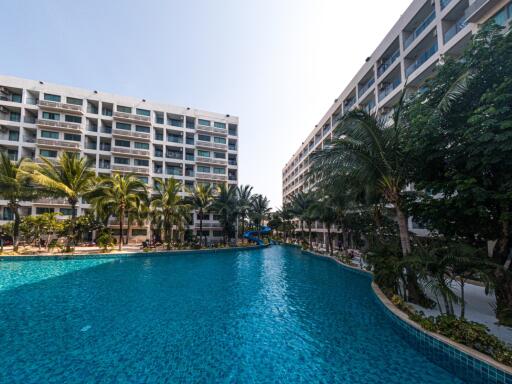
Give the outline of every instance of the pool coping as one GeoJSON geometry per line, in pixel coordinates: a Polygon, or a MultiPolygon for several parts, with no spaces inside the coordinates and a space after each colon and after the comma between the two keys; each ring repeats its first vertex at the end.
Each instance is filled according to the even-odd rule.
{"type": "Polygon", "coordinates": [[[22,261],[45,260],[54,260],[105,259],[113,259],[118,258],[162,256],[181,254],[194,254],[207,252],[218,253],[233,251],[252,250],[268,247],[270,245],[256,245],[252,246],[216,248],[172,250],[131,252],[109,253],[100,253],[90,254],[86,253],[66,254],[18,255],[0,255],[0,261],[22,261]]]}
{"type": "Polygon", "coordinates": [[[375,296],[391,314],[395,315],[398,319],[426,335],[459,351],[487,365],[512,377],[512,368],[497,361],[491,357],[465,345],[456,342],[440,334],[428,331],[423,328],[417,323],[410,319],[407,314],[394,305],[373,280],[373,273],[370,271],[364,270],[360,268],[345,264],[331,255],[320,254],[313,251],[301,249],[303,253],[325,258],[332,260],[344,268],[354,272],[372,277],[371,287],[375,296]]]}

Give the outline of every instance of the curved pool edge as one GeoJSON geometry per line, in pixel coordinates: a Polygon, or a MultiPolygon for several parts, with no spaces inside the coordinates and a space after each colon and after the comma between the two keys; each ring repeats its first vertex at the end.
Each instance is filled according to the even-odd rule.
{"type": "Polygon", "coordinates": [[[403,337],[407,337],[419,351],[440,366],[469,383],[494,384],[512,384],[512,368],[498,362],[491,357],[436,333],[430,332],[424,329],[418,324],[410,319],[407,314],[396,307],[384,294],[373,280],[373,273],[344,263],[334,257],[302,249],[302,253],[331,260],[350,272],[371,278],[371,284],[372,292],[378,304],[384,309],[385,313],[397,327],[403,337]]]}
{"type": "Polygon", "coordinates": [[[68,260],[91,259],[111,259],[133,257],[142,257],[165,256],[187,254],[198,254],[206,252],[217,253],[221,253],[234,251],[253,250],[264,248],[270,245],[256,245],[254,246],[224,248],[198,249],[170,250],[155,251],[143,252],[109,253],[88,254],[86,253],[68,254],[54,254],[32,255],[20,255],[16,256],[10,255],[0,256],[0,261],[23,261],[46,260],[68,260]]]}

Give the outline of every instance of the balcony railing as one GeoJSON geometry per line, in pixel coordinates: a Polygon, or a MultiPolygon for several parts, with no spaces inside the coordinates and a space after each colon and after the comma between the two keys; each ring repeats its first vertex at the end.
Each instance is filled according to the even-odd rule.
{"type": "Polygon", "coordinates": [[[435,18],[436,14],[433,10],[425,19],[411,34],[405,41],[404,44],[404,49],[407,49],[418,36],[426,29],[435,18]]]}
{"type": "Polygon", "coordinates": [[[137,167],[126,165],[112,165],[112,170],[117,172],[126,173],[134,173],[138,174],[149,175],[149,169],[147,168],[141,167],[137,167]]]}
{"type": "Polygon", "coordinates": [[[441,9],[443,9],[447,7],[451,2],[453,0],[440,0],[441,9]]]}
{"type": "Polygon", "coordinates": [[[38,119],[37,121],[37,125],[45,127],[49,127],[52,128],[72,131],[77,132],[81,132],[81,125],[77,123],[71,123],[45,119],[38,119]]]}
{"type": "Polygon", "coordinates": [[[200,163],[215,164],[223,165],[227,164],[227,161],[224,159],[217,159],[208,157],[198,156],[196,158],[196,162],[200,163]]]}
{"type": "Polygon", "coordinates": [[[438,45],[436,41],[429,49],[428,49],[420,55],[419,54],[418,58],[414,61],[415,62],[406,68],[405,73],[407,77],[410,75],[423,64],[431,57],[436,53],[438,49],[438,45]]]}
{"type": "Polygon", "coordinates": [[[360,97],[375,83],[375,79],[373,77],[366,82],[366,83],[359,87],[358,94],[359,92],[359,97],[360,97]]]}
{"type": "Polygon", "coordinates": [[[43,198],[39,198],[34,201],[34,204],[57,205],[69,205],[69,204],[66,198],[58,197],[60,198],[54,197],[41,197],[43,198]]]}
{"type": "Polygon", "coordinates": [[[208,173],[196,172],[196,178],[199,179],[217,181],[225,181],[227,180],[227,176],[225,175],[221,175],[208,173]]]}
{"type": "Polygon", "coordinates": [[[466,19],[467,18],[463,17],[455,23],[452,27],[448,29],[444,35],[444,43],[446,43],[450,40],[467,25],[466,19]]]}
{"type": "Polygon", "coordinates": [[[178,176],[182,176],[183,174],[182,170],[181,169],[173,168],[167,168],[166,170],[166,174],[169,175],[178,176]]]}
{"type": "Polygon", "coordinates": [[[377,76],[379,77],[389,68],[390,68],[393,63],[399,58],[400,54],[400,50],[399,49],[392,53],[382,64],[381,63],[377,69],[377,76]]]}
{"type": "Polygon", "coordinates": [[[57,148],[61,148],[75,150],[80,150],[80,144],[77,142],[73,142],[58,140],[54,140],[42,139],[38,138],[37,143],[39,146],[57,148]]]}
{"type": "Polygon", "coordinates": [[[392,81],[379,90],[379,101],[380,101],[390,94],[394,90],[400,85],[401,81],[399,78],[397,78],[392,81]]]}
{"type": "Polygon", "coordinates": [[[177,159],[182,160],[183,158],[183,153],[177,152],[166,152],[166,158],[177,159]]]}
{"type": "Polygon", "coordinates": [[[141,139],[148,141],[149,141],[151,137],[150,133],[139,132],[120,129],[113,129],[112,131],[112,135],[115,136],[127,137],[141,139]]]}
{"type": "Polygon", "coordinates": [[[221,149],[226,150],[227,146],[227,144],[214,143],[206,141],[197,140],[196,145],[199,147],[204,147],[208,148],[221,149]]]}
{"type": "Polygon", "coordinates": [[[213,127],[209,126],[205,126],[197,124],[199,125],[196,126],[196,130],[210,133],[215,133],[228,136],[227,135],[227,129],[213,127]]]}
{"type": "Polygon", "coordinates": [[[38,104],[42,109],[62,111],[66,112],[73,113],[83,114],[83,110],[82,106],[73,104],[71,104],[56,102],[45,100],[40,100],[39,99],[38,104]]]}
{"type": "Polygon", "coordinates": [[[151,120],[151,116],[145,116],[122,112],[115,111],[113,114],[114,119],[127,121],[131,122],[142,123],[140,122],[150,124],[151,120]]]}
{"type": "Polygon", "coordinates": [[[150,153],[149,150],[132,149],[130,148],[121,147],[113,146],[111,150],[112,153],[117,154],[126,154],[145,157],[150,157],[150,153]]]}

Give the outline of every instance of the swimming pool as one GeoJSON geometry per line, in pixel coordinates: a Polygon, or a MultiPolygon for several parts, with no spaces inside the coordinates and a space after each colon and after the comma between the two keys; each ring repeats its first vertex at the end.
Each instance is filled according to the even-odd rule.
{"type": "MultiPolygon", "coordinates": [[[[463,383],[458,379],[428,360],[397,333],[372,293],[368,278],[348,271],[329,260],[303,254],[295,248],[274,246],[269,248],[212,254],[204,253],[110,259],[97,264],[77,264],[76,269],[57,274],[45,273],[44,278],[28,279],[24,285],[5,287],[0,294],[0,383],[69,383],[82,382],[156,383],[197,382],[249,383],[463,383]]],[[[38,260],[13,262],[23,264],[24,271],[38,270],[38,260]]],[[[64,261],[45,261],[61,272],[64,261]]],[[[0,285],[7,274],[0,274],[0,285]]]]}

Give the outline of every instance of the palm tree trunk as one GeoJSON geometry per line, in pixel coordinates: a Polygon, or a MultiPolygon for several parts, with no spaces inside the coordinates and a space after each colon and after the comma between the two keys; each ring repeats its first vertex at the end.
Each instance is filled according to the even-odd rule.
{"type": "Polygon", "coordinates": [[[410,240],[408,230],[407,218],[406,217],[401,209],[398,204],[395,203],[397,219],[398,222],[400,239],[402,251],[403,256],[407,256],[411,250],[410,240]]]}
{"type": "Polygon", "coordinates": [[[120,211],[119,224],[120,222],[119,229],[120,233],[119,234],[119,239],[118,250],[121,251],[122,249],[123,237],[123,233],[124,215],[124,210],[123,206],[120,207],[120,211]]]}
{"type": "Polygon", "coordinates": [[[128,245],[130,233],[131,225],[131,221],[129,218],[127,225],[127,232],[124,245],[128,245]]]}
{"type": "Polygon", "coordinates": [[[242,231],[241,235],[242,245],[244,242],[245,226],[245,215],[241,215],[242,223],[242,231]]]}
{"type": "Polygon", "coordinates": [[[202,209],[199,211],[200,215],[200,231],[199,242],[199,246],[202,247],[203,228],[203,218],[202,209]]]}
{"type": "Polygon", "coordinates": [[[71,244],[75,245],[75,226],[77,214],[76,209],[76,204],[78,204],[74,201],[71,201],[70,203],[72,211],[71,222],[71,235],[69,239],[68,237],[68,243],[67,248],[69,249],[71,245],[71,244]]]}
{"type": "Polygon", "coordinates": [[[311,224],[308,223],[307,225],[308,227],[308,238],[309,248],[310,250],[314,249],[312,247],[312,240],[311,242],[312,233],[311,224]]]}
{"type": "Polygon", "coordinates": [[[463,319],[464,319],[465,315],[465,293],[464,289],[465,287],[465,283],[463,278],[460,278],[461,297],[461,307],[460,318],[463,319]]]}
{"type": "Polygon", "coordinates": [[[331,232],[330,225],[327,226],[328,242],[328,251],[331,256],[333,255],[333,247],[332,243],[331,232]]]}
{"type": "Polygon", "coordinates": [[[20,219],[18,207],[15,201],[10,202],[10,208],[13,213],[14,218],[13,233],[13,250],[16,251],[18,250],[19,242],[19,235],[20,219]]]}

